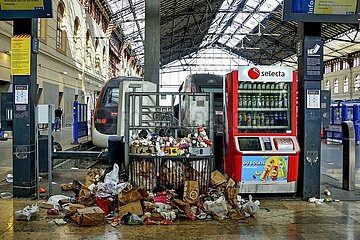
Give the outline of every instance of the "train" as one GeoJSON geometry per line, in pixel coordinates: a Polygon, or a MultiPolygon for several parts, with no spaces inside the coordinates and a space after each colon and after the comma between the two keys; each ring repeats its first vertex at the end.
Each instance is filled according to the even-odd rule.
{"type": "Polygon", "coordinates": [[[91,135],[93,144],[98,147],[103,148],[108,148],[108,138],[111,136],[117,136],[117,132],[118,112],[120,98],[125,96],[122,91],[121,92],[119,87],[121,82],[142,82],[143,78],[137,77],[119,76],[108,80],[102,88],[96,102],[95,108],[92,119],[91,128],[91,135]]]}
{"type": "MultiPolygon", "coordinates": [[[[214,96],[213,109],[214,128],[215,134],[223,134],[223,76],[214,74],[205,73],[201,74],[189,74],[179,88],[179,92],[202,93],[213,93],[214,96]]],[[[186,112],[187,109],[181,109],[181,112],[186,112]]],[[[182,105],[183,108],[187,108],[187,106],[182,105]]]]}

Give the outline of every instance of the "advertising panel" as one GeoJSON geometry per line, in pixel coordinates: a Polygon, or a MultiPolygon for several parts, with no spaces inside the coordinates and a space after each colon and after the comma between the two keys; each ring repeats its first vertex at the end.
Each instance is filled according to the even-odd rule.
{"type": "Polygon", "coordinates": [[[238,76],[239,80],[244,81],[259,81],[276,82],[280,81],[287,82],[292,82],[292,78],[293,68],[289,67],[269,66],[239,66],[238,71],[239,75],[238,76]]]}
{"type": "Polygon", "coordinates": [[[287,182],[288,170],[288,156],[243,156],[242,163],[242,181],[245,182],[287,182]]]}

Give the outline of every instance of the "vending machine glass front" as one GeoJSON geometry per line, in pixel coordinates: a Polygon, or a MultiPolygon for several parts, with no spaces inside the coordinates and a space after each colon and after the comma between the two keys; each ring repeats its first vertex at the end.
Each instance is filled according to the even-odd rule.
{"type": "Polygon", "coordinates": [[[239,81],[238,86],[238,133],[257,133],[261,132],[272,133],[291,133],[291,104],[292,106],[291,97],[291,82],[266,82],[244,81],[239,81]]]}

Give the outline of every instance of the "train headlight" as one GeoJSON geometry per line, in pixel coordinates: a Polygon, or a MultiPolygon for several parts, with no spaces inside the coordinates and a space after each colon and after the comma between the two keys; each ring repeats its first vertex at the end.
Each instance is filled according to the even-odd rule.
{"type": "Polygon", "coordinates": [[[96,123],[101,124],[106,124],[107,120],[106,118],[100,118],[102,119],[98,119],[97,118],[96,123]]]}

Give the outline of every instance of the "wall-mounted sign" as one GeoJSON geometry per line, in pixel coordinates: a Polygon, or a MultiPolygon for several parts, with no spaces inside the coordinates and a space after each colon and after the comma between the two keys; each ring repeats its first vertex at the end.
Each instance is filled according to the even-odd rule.
{"type": "Polygon", "coordinates": [[[11,75],[30,75],[31,73],[30,69],[31,49],[31,36],[29,35],[16,35],[11,38],[11,50],[12,54],[11,59],[11,75]]]}
{"type": "Polygon", "coordinates": [[[304,79],[307,80],[322,80],[323,78],[323,43],[320,37],[312,37],[306,36],[304,40],[304,79]]]}
{"type": "Polygon", "coordinates": [[[306,102],[307,104],[307,109],[320,109],[321,105],[320,96],[320,90],[315,90],[316,89],[312,90],[307,90],[306,102]]]}
{"type": "Polygon", "coordinates": [[[28,85],[16,85],[15,88],[15,104],[28,104],[29,100],[29,98],[28,85]]]}

